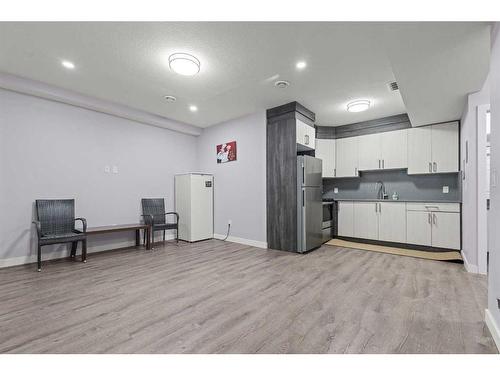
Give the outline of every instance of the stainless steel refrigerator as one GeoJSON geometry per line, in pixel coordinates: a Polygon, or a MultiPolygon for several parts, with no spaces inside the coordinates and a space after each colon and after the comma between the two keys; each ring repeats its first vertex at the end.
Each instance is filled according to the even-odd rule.
{"type": "Polygon", "coordinates": [[[297,159],[297,215],[297,224],[298,228],[297,233],[297,252],[302,253],[314,249],[322,245],[322,161],[323,160],[309,156],[298,156],[297,159]]]}

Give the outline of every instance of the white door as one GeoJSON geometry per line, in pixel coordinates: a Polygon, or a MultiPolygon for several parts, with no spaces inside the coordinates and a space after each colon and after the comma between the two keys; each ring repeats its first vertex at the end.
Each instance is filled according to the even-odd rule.
{"type": "Polygon", "coordinates": [[[460,250],[460,213],[444,212],[432,212],[432,246],[436,247],[460,250]]]}
{"type": "Polygon", "coordinates": [[[429,128],[432,128],[432,152],[433,172],[435,173],[458,172],[459,168],[459,136],[458,123],[456,122],[434,125],[429,128]]]}
{"type": "Polygon", "coordinates": [[[406,233],[407,229],[406,224],[406,204],[403,202],[381,202],[379,205],[379,240],[393,242],[406,243],[406,233]]]}
{"type": "Polygon", "coordinates": [[[431,246],[432,242],[431,238],[432,234],[432,215],[430,212],[422,211],[407,211],[407,229],[406,233],[407,239],[407,243],[420,245],[431,246]]]}
{"type": "Polygon", "coordinates": [[[431,152],[432,142],[431,129],[430,125],[425,127],[420,127],[412,128],[407,130],[408,138],[408,174],[417,174],[432,173],[432,157],[431,152]]]}
{"type": "Polygon", "coordinates": [[[359,238],[378,240],[378,202],[354,202],[354,237],[359,238]]]}
{"type": "Polygon", "coordinates": [[[322,175],[324,178],[335,177],[335,139],[316,139],[316,143],[315,156],[316,157],[322,160],[322,175]]]}
{"type": "Polygon", "coordinates": [[[359,170],[374,170],[381,169],[381,163],[380,140],[380,134],[370,134],[357,137],[358,139],[358,162],[359,170]]]}
{"type": "Polygon", "coordinates": [[[338,236],[350,237],[354,237],[354,222],[353,201],[347,202],[338,202],[338,230],[337,232],[338,236]]]}
{"type": "Polygon", "coordinates": [[[380,133],[380,141],[382,165],[382,169],[400,169],[408,167],[407,156],[408,156],[407,145],[407,129],[402,129],[402,130],[380,133]]]}
{"type": "Polygon", "coordinates": [[[213,238],[213,176],[209,175],[197,175],[193,174],[191,177],[191,236],[190,241],[197,241],[205,239],[213,238]]]}
{"type": "Polygon", "coordinates": [[[336,177],[358,177],[358,154],[357,137],[350,137],[348,138],[342,138],[336,140],[336,177]]]}

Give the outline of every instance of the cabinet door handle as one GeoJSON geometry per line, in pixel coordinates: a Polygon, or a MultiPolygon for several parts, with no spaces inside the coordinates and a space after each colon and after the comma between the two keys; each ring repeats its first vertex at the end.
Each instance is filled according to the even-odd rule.
{"type": "Polygon", "coordinates": [[[433,214],[433,224],[436,225],[437,223],[437,218],[435,214],[433,214]]]}
{"type": "Polygon", "coordinates": [[[305,144],[308,145],[309,145],[309,135],[305,135],[304,137],[305,141],[305,144]]]}
{"type": "Polygon", "coordinates": [[[431,224],[431,213],[428,213],[428,223],[431,224]]]}
{"type": "Polygon", "coordinates": [[[432,164],[433,163],[429,162],[429,172],[433,173],[432,172],[432,164]]]}
{"type": "Polygon", "coordinates": [[[433,164],[433,172],[437,172],[437,164],[435,161],[433,164]]]}
{"type": "Polygon", "coordinates": [[[378,163],[378,167],[380,170],[381,166],[381,161],[379,158],[378,163]]]}
{"type": "Polygon", "coordinates": [[[358,169],[359,168],[355,167],[355,175],[359,174],[358,173],[358,169]]]}
{"type": "Polygon", "coordinates": [[[377,214],[378,210],[378,203],[375,203],[375,211],[377,214]]]}
{"type": "Polygon", "coordinates": [[[381,203],[378,203],[379,207],[379,213],[381,213],[381,203]]]}
{"type": "Polygon", "coordinates": [[[386,160],[382,159],[382,169],[385,169],[385,161],[386,160]]]}
{"type": "Polygon", "coordinates": [[[334,168],[334,177],[336,177],[336,168],[334,168]]]}

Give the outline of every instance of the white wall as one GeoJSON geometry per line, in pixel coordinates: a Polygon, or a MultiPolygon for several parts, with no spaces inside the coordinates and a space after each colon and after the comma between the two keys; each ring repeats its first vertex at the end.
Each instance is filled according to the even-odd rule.
{"type": "Polygon", "coordinates": [[[477,107],[481,105],[488,104],[490,100],[489,83],[487,79],[481,91],[474,93],[468,95],[465,109],[461,120],[460,149],[461,161],[460,166],[465,175],[465,180],[462,181],[462,249],[466,264],[467,269],[472,272],[478,272],[478,207],[477,203],[478,187],[478,173],[477,169],[478,157],[478,152],[477,148],[478,138],[477,107]],[[466,154],[466,141],[468,144],[468,151],[466,154]],[[467,155],[467,162],[464,163],[467,155]]]}
{"type": "Polygon", "coordinates": [[[490,202],[491,204],[488,219],[488,234],[490,257],[488,279],[488,309],[486,313],[486,320],[498,347],[500,348],[500,310],[496,302],[500,297],[500,192],[500,31],[500,27],[498,22],[493,29],[492,42],[492,49],[490,69],[491,111],[491,135],[490,139],[491,149],[491,179],[490,202]]]}
{"type": "Polygon", "coordinates": [[[232,220],[231,231],[231,236],[246,240],[257,241],[256,245],[264,246],[267,241],[266,234],[266,115],[263,111],[252,115],[229,121],[204,129],[202,134],[198,138],[198,166],[200,171],[214,174],[215,180],[215,234],[226,235],[228,219],[232,220]],[[216,145],[235,140],[237,144],[237,160],[232,162],[217,164],[216,159],[216,145]]]}
{"type": "MultiPolygon", "coordinates": [[[[173,194],[174,174],[195,170],[197,165],[196,150],[196,137],[61,103],[0,89],[0,261],[3,265],[25,262],[27,257],[34,255],[36,243],[31,223],[34,200],[46,198],[76,198],[76,215],[86,217],[89,226],[138,222],[140,218],[140,198],[145,197],[165,197],[167,206],[173,208],[173,194]],[[104,165],[118,166],[119,174],[104,173],[104,165]]],[[[134,233],[89,239],[89,251],[130,245],[134,243],[134,233]]],[[[43,252],[46,258],[51,256],[48,246],[43,252]]],[[[56,249],[67,248],[59,245],[56,249]]]]}

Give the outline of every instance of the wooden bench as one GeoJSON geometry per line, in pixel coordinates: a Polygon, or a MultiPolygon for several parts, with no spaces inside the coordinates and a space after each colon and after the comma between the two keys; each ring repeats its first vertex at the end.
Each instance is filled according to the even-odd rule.
{"type": "Polygon", "coordinates": [[[138,223],[140,224],[123,224],[94,227],[87,228],[86,234],[89,236],[93,235],[109,233],[135,230],[136,236],[136,246],[140,246],[140,230],[146,231],[146,249],[151,251],[151,227],[148,225],[138,223]]]}

